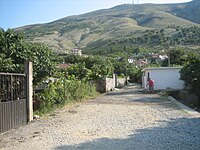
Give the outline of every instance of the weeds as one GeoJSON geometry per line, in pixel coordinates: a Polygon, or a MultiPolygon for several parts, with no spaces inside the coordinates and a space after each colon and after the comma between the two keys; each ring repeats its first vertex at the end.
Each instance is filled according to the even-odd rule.
{"type": "Polygon", "coordinates": [[[53,83],[50,83],[46,89],[42,92],[35,95],[35,96],[38,100],[38,104],[36,108],[35,109],[35,113],[38,114],[44,114],[48,113],[57,108],[65,105],[72,102],[79,102],[83,100],[84,99],[96,96],[96,90],[95,86],[94,86],[89,83],[85,81],[82,81],[75,79],[66,80],[65,78],[62,78],[53,83]]]}

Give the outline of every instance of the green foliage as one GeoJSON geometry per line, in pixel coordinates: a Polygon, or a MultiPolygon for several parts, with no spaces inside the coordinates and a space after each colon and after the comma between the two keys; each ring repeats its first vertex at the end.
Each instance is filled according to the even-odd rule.
{"type": "Polygon", "coordinates": [[[114,70],[112,63],[109,59],[103,59],[102,57],[101,61],[96,61],[91,69],[92,73],[91,78],[96,80],[98,79],[102,79],[108,77],[110,76],[108,75],[112,75],[114,70]]]}
{"type": "Polygon", "coordinates": [[[54,56],[51,50],[49,50],[49,48],[43,45],[39,44],[30,44],[26,46],[28,47],[27,48],[26,55],[24,59],[28,59],[33,61],[33,65],[34,77],[33,83],[35,84],[39,83],[45,79],[46,77],[51,76],[51,75],[54,71],[55,67],[55,63],[53,62],[54,56]]]}
{"type": "Polygon", "coordinates": [[[0,72],[3,72],[14,71],[15,66],[12,61],[11,58],[6,58],[6,55],[1,53],[0,54],[0,72]]]}
{"type": "Polygon", "coordinates": [[[64,59],[65,63],[70,63],[71,64],[78,63],[82,62],[82,57],[78,55],[68,55],[64,56],[64,59]]]}
{"type": "Polygon", "coordinates": [[[51,83],[48,87],[49,88],[45,89],[42,93],[36,95],[36,96],[39,101],[38,103],[39,103],[37,107],[39,107],[34,109],[37,109],[33,111],[39,111],[41,113],[46,113],[54,109],[55,107],[56,102],[61,101],[62,98],[60,94],[59,96],[58,90],[59,92],[59,86],[55,84],[51,83]]]}
{"type": "Polygon", "coordinates": [[[104,78],[109,76],[113,74],[114,67],[112,62],[109,58],[97,56],[92,56],[84,57],[68,55],[64,58],[66,62],[71,63],[73,65],[66,70],[67,71],[69,75],[73,75],[78,79],[94,80],[104,78]]]}
{"type": "Polygon", "coordinates": [[[124,74],[125,75],[126,74],[126,70],[127,62],[125,61],[117,61],[114,63],[115,73],[115,74],[120,75],[124,74]]]}
{"type": "Polygon", "coordinates": [[[182,65],[184,61],[184,57],[186,57],[186,51],[184,49],[180,48],[175,48],[177,49],[173,49],[169,51],[170,59],[170,63],[173,65],[182,65]]]}
{"type": "Polygon", "coordinates": [[[91,70],[86,68],[85,63],[85,62],[81,63],[76,63],[71,66],[67,69],[68,75],[72,76],[73,74],[77,79],[81,80],[85,79],[89,79],[90,73],[91,75],[91,70]]]}
{"type": "MultiPolygon", "coordinates": [[[[140,45],[152,47],[159,46],[164,46],[185,45],[199,45],[200,43],[200,27],[196,26],[185,28],[180,28],[178,25],[177,27],[173,27],[176,29],[172,35],[168,33],[170,31],[171,33],[170,29],[166,29],[154,30],[146,30],[143,35],[135,37],[135,36],[127,38],[119,39],[112,39],[108,45],[111,47],[113,52],[116,52],[117,48],[118,47],[122,47],[120,48],[121,52],[122,50],[127,52],[127,49],[131,49],[129,48],[130,46],[132,50],[133,48],[131,47],[135,46],[140,45]],[[128,48],[126,49],[125,49],[121,46],[124,45],[128,48]]],[[[137,53],[139,52],[134,52],[137,53]]]]}
{"type": "Polygon", "coordinates": [[[153,5],[124,5],[105,10],[101,10],[77,16],[72,16],[57,20],[47,24],[32,25],[19,28],[16,30],[25,32],[25,37],[29,40],[48,44],[58,52],[64,52],[69,51],[76,46],[76,42],[80,48],[84,48],[92,53],[98,50],[101,55],[105,55],[105,53],[119,51],[119,49],[124,50],[124,43],[127,50],[129,49],[129,45],[134,46],[153,46],[166,44],[175,45],[175,44],[182,45],[192,44],[198,45],[199,33],[192,33],[194,29],[186,30],[184,28],[195,26],[200,26],[194,22],[200,23],[199,14],[199,3],[191,2],[187,4],[171,5],[153,5]]]}
{"type": "Polygon", "coordinates": [[[70,80],[66,80],[66,78],[62,78],[53,83],[51,83],[49,84],[47,89],[46,89],[42,92],[36,95],[37,99],[39,100],[38,105],[35,109],[36,113],[44,114],[49,112],[53,110],[58,107],[62,106],[68,103],[74,102],[78,102],[86,98],[93,97],[97,94],[95,86],[94,86],[89,83],[84,81],[78,80],[72,77],[70,80]]]}
{"type": "Polygon", "coordinates": [[[0,64],[0,71],[5,72],[23,72],[24,70],[24,66],[23,68],[24,62],[26,59],[31,60],[33,63],[34,81],[33,79],[34,85],[35,85],[43,80],[52,73],[54,68],[54,64],[52,60],[54,57],[53,52],[46,46],[40,44],[32,43],[28,43],[24,41],[22,34],[14,32],[14,31],[9,29],[6,31],[0,30],[0,57],[1,55],[0,64]]]}
{"type": "Polygon", "coordinates": [[[134,67],[135,66],[131,66],[128,70],[128,75],[130,79],[129,81],[133,83],[137,83],[141,84],[142,82],[142,69],[134,67]]]}
{"type": "MultiPolygon", "coordinates": [[[[170,59],[170,65],[172,66],[179,65],[183,65],[184,61],[185,61],[185,57],[187,57],[187,54],[188,52],[182,48],[173,48],[175,49],[171,49],[167,51],[168,55],[170,59]]],[[[168,65],[168,59],[166,59],[162,62],[162,66],[164,67],[167,67],[168,65]]]]}
{"type": "Polygon", "coordinates": [[[200,98],[200,95],[200,65],[200,55],[198,54],[190,54],[187,58],[185,63],[183,67],[180,72],[181,76],[181,78],[179,79],[181,79],[185,82],[185,86],[191,90],[193,92],[194,92],[199,95],[200,98]]]}

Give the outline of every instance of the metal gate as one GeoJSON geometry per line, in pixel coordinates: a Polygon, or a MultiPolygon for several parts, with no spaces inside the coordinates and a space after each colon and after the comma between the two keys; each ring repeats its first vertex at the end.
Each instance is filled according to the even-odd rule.
{"type": "Polygon", "coordinates": [[[26,96],[27,91],[26,84],[26,75],[24,74],[3,73],[0,73],[0,133],[7,131],[11,129],[27,123],[27,100],[26,96]]]}

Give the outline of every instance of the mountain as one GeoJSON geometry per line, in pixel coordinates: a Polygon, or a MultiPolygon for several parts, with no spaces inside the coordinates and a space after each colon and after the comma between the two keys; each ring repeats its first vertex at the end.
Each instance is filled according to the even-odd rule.
{"type": "Polygon", "coordinates": [[[200,1],[198,0],[194,0],[191,2],[187,3],[184,7],[176,9],[173,11],[177,14],[176,15],[187,20],[189,20],[196,23],[200,23],[200,16],[199,18],[200,10],[200,1]]]}
{"type": "Polygon", "coordinates": [[[44,43],[48,45],[53,49],[59,53],[68,52],[73,48],[76,47],[83,49],[93,50],[101,47],[105,47],[108,41],[124,39],[127,38],[138,37],[145,34],[148,30],[156,30],[165,29],[165,34],[174,34],[176,26],[184,28],[189,27],[196,26],[200,27],[200,17],[197,15],[200,14],[200,2],[197,0],[193,0],[192,2],[177,4],[149,4],[129,5],[131,4],[120,5],[109,9],[105,9],[92,12],[81,15],[73,16],[66,17],[49,23],[43,24],[28,25],[23,27],[17,28],[15,30],[20,32],[24,32],[27,39],[31,41],[36,42],[44,43]]]}

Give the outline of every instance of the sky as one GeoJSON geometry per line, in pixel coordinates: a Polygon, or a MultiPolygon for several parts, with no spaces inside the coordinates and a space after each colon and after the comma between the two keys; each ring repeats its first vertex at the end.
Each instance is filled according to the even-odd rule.
{"type": "MultiPolygon", "coordinates": [[[[14,28],[26,25],[42,23],[47,23],[53,21],[72,15],[77,15],[97,10],[110,8],[115,6],[118,5],[126,3],[132,3],[132,0],[0,0],[0,27],[6,30],[9,28],[14,28]]],[[[139,4],[146,3],[177,3],[188,2],[192,0],[133,0],[135,4],[139,1],[139,4]]]]}

